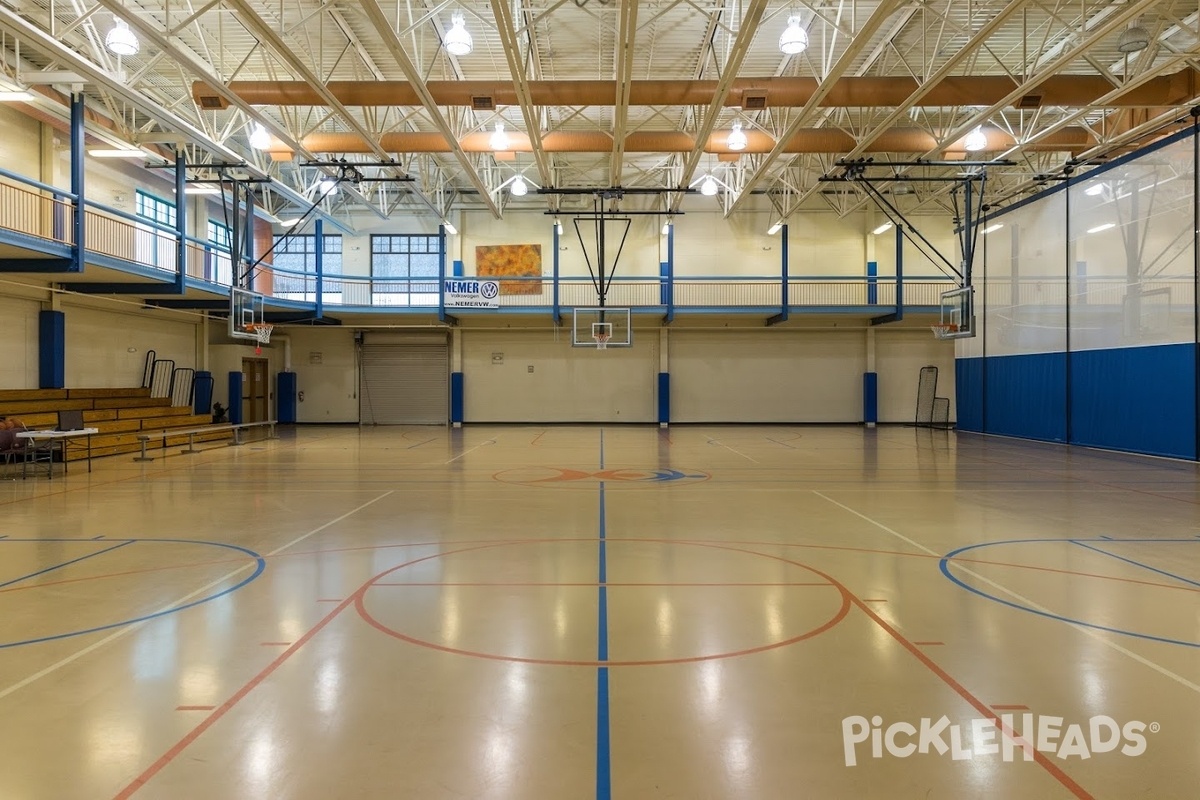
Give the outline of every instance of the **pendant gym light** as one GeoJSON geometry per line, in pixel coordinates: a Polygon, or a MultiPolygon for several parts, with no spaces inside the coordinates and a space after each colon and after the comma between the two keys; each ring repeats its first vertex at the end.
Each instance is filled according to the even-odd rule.
{"type": "Polygon", "coordinates": [[[508,150],[510,143],[509,137],[505,132],[503,122],[497,122],[493,133],[490,138],[490,146],[493,151],[504,151],[508,150]]]}
{"type": "Polygon", "coordinates": [[[444,39],[444,45],[447,52],[455,56],[464,56],[470,54],[473,49],[473,41],[471,35],[466,29],[464,15],[457,11],[452,14],[452,26],[446,33],[444,39]]]}
{"type": "Polygon", "coordinates": [[[986,149],[988,145],[988,140],[981,127],[978,127],[964,137],[963,144],[964,148],[970,152],[977,152],[986,149]]]}
{"type": "Polygon", "coordinates": [[[136,55],[140,50],[140,43],[137,37],[122,20],[114,18],[114,26],[110,29],[105,38],[105,46],[113,54],[119,56],[129,56],[136,55]]]}
{"type": "Polygon", "coordinates": [[[260,150],[266,150],[270,148],[271,144],[271,136],[260,123],[254,122],[248,140],[249,144],[253,149],[260,150]]]}
{"type": "Polygon", "coordinates": [[[717,181],[712,175],[706,175],[700,185],[700,193],[704,196],[711,197],[717,195],[719,188],[717,181]]]}
{"type": "Polygon", "coordinates": [[[778,45],[781,52],[787,55],[798,55],[808,48],[809,40],[808,34],[801,25],[800,16],[793,16],[788,19],[788,24],[780,37],[778,45]]]}
{"type": "Polygon", "coordinates": [[[322,197],[331,197],[337,195],[339,191],[337,181],[326,177],[325,179],[321,180],[318,186],[319,191],[322,197]]]}
{"type": "Polygon", "coordinates": [[[1150,42],[1150,35],[1146,29],[1139,24],[1140,19],[1122,32],[1118,40],[1117,50],[1123,54],[1132,54],[1146,49],[1150,42]]]}
{"type": "Polygon", "coordinates": [[[519,197],[525,196],[529,190],[526,182],[522,176],[517,175],[512,182],[510,186],[510,192],[512,196],[519,197]]]}
{"type": "Polygon", "coordinates": [[[747,145],[747,135],[742,131],[742,122],[733,122],[732,130],[727,139],[727,146],[730,151],[741,151],[745,149],[747,145]]]}

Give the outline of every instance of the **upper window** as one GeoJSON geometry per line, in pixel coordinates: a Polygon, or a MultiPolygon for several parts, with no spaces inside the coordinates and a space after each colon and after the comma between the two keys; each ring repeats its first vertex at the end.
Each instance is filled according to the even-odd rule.
{"type": "Polygon", "coordinates": [[[372,235],[371,240],[372,251],[371,269],[373,277],[390,278],[438,278],[440,264],[439,237],[435,235],[372,235]]]}
{"type": "Polygon", "coordinates": [[[172,203],[139,190],[135,194],[135,211],[137,216],[168,226],[176,226],[176,206],[172,203]]]}
{"type": "MultiPolygon", "coordinates": [[[[311,299],[315,292],[316,254],[316,236],[304,234],[296,235],[276,236],[271,258],[273,269],[273,288],[275,296],[290,296],[296,299],[311,299]]],[[[340,275],[342,271],[342,237],[338,235],[324,235],[323,240],[323,256],[322,271],[324,275],[340,275]]],[[[323,293],[341,291],[336,282],[323,281],[323,293]]]]}

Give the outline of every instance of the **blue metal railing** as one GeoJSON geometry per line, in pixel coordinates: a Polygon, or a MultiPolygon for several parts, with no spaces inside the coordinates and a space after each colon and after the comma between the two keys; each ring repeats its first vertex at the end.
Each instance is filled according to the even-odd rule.
{"type": "MultiPolygon", "coordinates": [[[[667,311],[767,311],[785,308],[895,308],[900,286],[895,276],[804,276],[779,274],[766,276],[680,275],[678,264],[663,274],[612,278],[606,299],[608,306],[667,311]]],[[[232,259],[227,247],[193,237],[184,237],[184,265],[178,265],[177,232],[174,227],[87,200],[82,204],[89,229],[87,251],[176,274],[181,268],[189,279],[226,287],[233,283],[232,259]]],[[[386,310],[407,309],[446,312],[438,276],[392,277],[365,275],[321,275],[264,264],[258,268],[272,275],[269,296],[282,300],[335,306],[386,310]]],[[[551,275],[530,277],[491,277],[501,282],[500,309],[540,311],[597,305],[597,293],[592,277],[551,275]]],[[[72,210],[73,193],[0,168],[0,185],[37,194],[39,199],[63,206],[54,210],[54,236],[48,238],[44,231],[21,229],[43,223],[25,222],[26,217],[46,216],[44,211],[0,219],[0,227],[69,243],[69,237],[57,235],[70,228],[57,218],[72,210]]],[[[948,277],[903,277],[905,307],[938,306],[942,292],[956,287],[948,277]]]]}

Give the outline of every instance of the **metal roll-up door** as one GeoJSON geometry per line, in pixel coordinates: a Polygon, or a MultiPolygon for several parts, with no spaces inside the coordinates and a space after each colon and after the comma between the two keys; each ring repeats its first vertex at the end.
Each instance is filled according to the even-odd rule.
{"type": "Polygon", "coordinates": [[[374,342],[369,336],[361,345],[360,396],[360,419],[362,424],[378,425],[407,424],[444,425],[448,419],[449,353],[446,338],[434,339],[423,337],[409,342],[397,343],[382,337],[374,342]]]}

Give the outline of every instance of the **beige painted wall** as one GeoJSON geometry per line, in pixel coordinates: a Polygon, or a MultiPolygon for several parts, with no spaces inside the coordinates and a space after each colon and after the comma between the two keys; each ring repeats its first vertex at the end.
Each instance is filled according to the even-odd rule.
{"type": "MultiPolygon", "coordinates": [[[[347,329],[326,329],[298,328],[288,329],[287,336],[291,344],[293,370],[297,373],[298,391],[304,393],[304,400],[297,402],[297,421],[303,423],[356,423],[359,419],[357,364],[354,331],[347,329]]],[[[281,342],[276,336],[269,350],[273,357],[281,355],[281,342]]],[[[282,369],[282,359],[271,365],[282,369]]]]}
{"type": "Polygon", "coordinates": [[[878,376],[878,412],[880,422],[912,422],[915,416],[916,396],[920,369],[928,364],[939,368],[937,395],[950,399],[951,421],[955,418],[954,361],[954,342],[935,340],[928,329],[889,329],[884,326],[876,330],[876,369],[878,376]]]}
{"type": "Polygon", "coordinates": [[[634,348],[613,348],[603,353],[570,346],[570,330],[554,331],[547,329],[534,331],[464,331],[462,335],[465,414],[466,422],[654,422],[657,418],[656,384],[659,361],[657,331],[634,331],[634,348]],[[493,363],[493,354],[500,354],[503,363],[493,363]]]}
{"type": "Polygon", "coordinates": [[[5,366],[0,372],[0,389],[26,389],[38,387],[38,317],[41,305],[38,301],[10,296],[0,296],[0,360],[5,366]]]}
{"type": "Polygon", "coordinates": [[[864,331],[804,331],[766,330],[762,331],[678,331],[670,334],[669,351],[673,421],[683,422],[856,422],[862,419],[862,377],[866,362],[866,344],[864,331]]]}
{"type": "Polygon", "coordinates": [[[77,306],[66,300],[60,306],[65,316],[66,342],[66,365],[65,375],[67,387],[130,387],[141,385],[146,350],[153,349],[159,359],[173,359],[178,367],[197,367],[198,318],[168,317],[162,312],[113,311],[77,306]]]}

